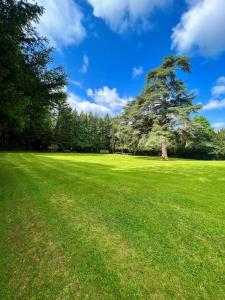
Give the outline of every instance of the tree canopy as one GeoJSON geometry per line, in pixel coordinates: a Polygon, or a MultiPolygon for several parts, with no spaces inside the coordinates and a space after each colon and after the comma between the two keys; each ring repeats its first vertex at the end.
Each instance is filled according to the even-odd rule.
{"type": "Polygon", "coordinates": [[[43,8],[36,4],[32,4],[26,1],[8,0],[0,0],[0,41],[1,45],[0,60],[0,134],[1,144],[8,146],[14,146],[20,143],[26,144],[32,146],[34,141],[39,142],[42,137],[39,136],[47,133],[50,125],[49,116],[52,110],[61,102],[65,102],[66,96],[63,89],[67,82],[65,73],[62,67],[58,67],[50,69],[49,64],[52,60],[50,55],[52,50],[49,46],[45,38],[39,36],[34,26],[43,12],[43,8]],[[40,129],[43,128],[44,132],[40,129]]]}
{"type": "Polygon", "coordinates": [[[195,97],[194,93],[187,90],[185,84],[177,75],[178,70],[185,72],[190,73],[191,67],[188,58],[183,56],[169,56],[164,58],[162,64],[157,68],[148,73],[145,89],[141,95],[128,105],[124,112],[121,127],[121,131],[133,132],[133,139],[127,143],[131,145],[135,142],[136,148],[140,150],[154,150],[161,148],[162,159],[168,159],[167,148],[172,148],[176,143],[177,138],[180,142],[186,145],[194,133],[194,129],[191,119],[191,113],[196,112],[201,106],[192,104],[195,97]]]}

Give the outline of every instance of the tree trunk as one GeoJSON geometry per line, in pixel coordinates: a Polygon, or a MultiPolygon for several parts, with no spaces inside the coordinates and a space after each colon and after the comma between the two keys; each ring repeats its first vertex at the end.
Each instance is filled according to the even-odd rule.
{"type": "Polygon", "coordinates": [[[116,150],[116,144],[114,140],[113,143],[113,147],[112,145],[113,150],[113,154],[115,154],[116,150]]]}
{"type": "Polygon", "coordinates": [[[162,154],[161,158],[162,156],[162,160],[168,160],[168,158],[167,147],[166,142],[162,142],[161,146],[162,154]]]}

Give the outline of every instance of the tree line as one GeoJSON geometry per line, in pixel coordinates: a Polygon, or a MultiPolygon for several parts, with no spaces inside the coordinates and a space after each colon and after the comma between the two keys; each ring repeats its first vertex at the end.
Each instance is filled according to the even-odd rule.
{"type": "Polygon", "coordinates": [[[69,107],[65,90],[67,83],[67,76],[62,67],[50,68],[52,49],[45,38],[38,34],[35,27],[44,11],[43,7],[25,0],[0,0],[0,42],[1,46],[0,57],[0,150],[39,150],[62,151],[97,152],[102,151],[139,154],[161,154],[163,159],[167,159],[168,155],[187,157],[224,159],[225,155],[225,129],[215,132],[206,118],[195,114],[202,107],[193,104],[196,95],[187,89],[184,82],[178,76],[178,71],[191,73],[191,66],[188,58],[184,56],[169,56],[164,58],[161,65],[148,73],[145,88],[134,100],[129,102],[120,116],[114,117],[107,116],[101,117],[90,113],[78,112],[69,107]]]}

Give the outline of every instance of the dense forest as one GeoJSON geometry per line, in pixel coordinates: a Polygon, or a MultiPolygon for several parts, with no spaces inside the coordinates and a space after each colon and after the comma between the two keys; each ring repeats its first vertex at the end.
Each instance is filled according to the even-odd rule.
{"type": "Polygon", "coordinates": [[[145,88],[133,101],[129,101],[121,115],[100,117],[91,113],[79,113],[68,105],[65,89],[67,82],[67,76],[61,66],[54,68],[49,67],[52,60],[51,54],[53,50],[49,45],[47,40],[39,35],[34,25],[38,23],[40,17],[43,13],[43,8],[35,4],[21,0],[0,0],[0,42],[1,46],[0,57],[0,150],[70,151],[85,152],[113,152],[139,154],[161,154],[163,159],[167,159],[168,155],[204,159],[225,159],[225,129],[216,132],[205,117],[199,115],[200,106],[192,104],[196,95],[187,89],[184,82],[178,78],[178,71],[190,73],[191,67],[189,59],[183,56],[169,56],[164,58],[161,65],[148,73],[145,88]]]}

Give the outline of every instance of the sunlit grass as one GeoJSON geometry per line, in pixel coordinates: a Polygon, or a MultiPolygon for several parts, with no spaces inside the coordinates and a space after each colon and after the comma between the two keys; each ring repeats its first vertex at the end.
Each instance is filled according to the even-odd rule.
{"type": "Polygon", "coordinates": [[[165,163],[156,158],[115,155],[14,153],[1,153],[0,158],[0,265],[0,299],[172,299],[224,299],[225,292],[225,162],[211,161],[178,160],[174,158],[165,163]]]}

